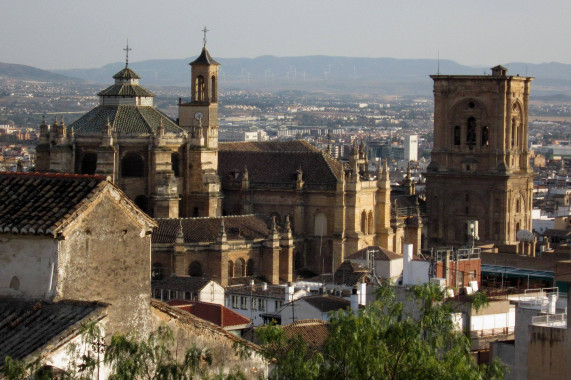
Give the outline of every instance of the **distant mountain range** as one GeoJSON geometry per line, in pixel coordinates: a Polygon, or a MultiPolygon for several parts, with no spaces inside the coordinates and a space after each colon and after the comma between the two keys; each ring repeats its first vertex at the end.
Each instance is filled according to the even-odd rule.
{"type": "Polygon", "coordinates": [[[43,70],[29,66],[17,64],[0,63],[0,78],[4,77],[5,78],[34,81],[47,82],[63,82],[78,81],[78,79],[71,78],[67,76],[49,71],[43,70]]]}
{"type": "MultiPolygon", "coordinates": [[[[363,58],[325,56],[283,57],[262,56],[255,58],[214,58],[221,63],[220,76],[220,86],[222,90],[239,89],[276,91],[287,90],[314,91],[336,93],[395,95],[430,95],[432,91],[432,81],[428,76],[437,73],[455,75],[460,74],[473,75],[490,74],[489,67],[474,67],[462,65],[450,60],[419,59],[363,58]]],[[[558,63],[529,64],[516,62],[502,65],[508,67],[508,74],[535,77],[532,89],[534,97],[561,95],[568,96],[571,92],[571,65],[558,63]]],[[[4,64],[0,64],[0,75],[23,79],[50,81],[63,81],[77,79],[104,84],[111,84],[113,75],[124,67],[123,63],[108,64],[100,68],[56,70],[52,73],[27,66],[4,64]]],[[[185,59],[151,60],[130,63],[130,67],[142,77],[141,84],[145,86],[190,86],[190,69],[188,65],[195,57],[185,59]]]]}

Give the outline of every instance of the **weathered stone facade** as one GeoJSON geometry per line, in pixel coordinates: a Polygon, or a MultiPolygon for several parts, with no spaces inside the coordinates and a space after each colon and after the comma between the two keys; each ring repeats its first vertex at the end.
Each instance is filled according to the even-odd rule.
{"type": "Polygon", "coordinates": [[[112,184],[98,177],[13,174],[2,174],[0,178],[6,197],[0,200],[2,227],[0,242],[0,277],[4,283],[0,285],[0,294],[58,302],[62,300],[95,301],[109,304],[108,331],[126,333],[132,330],[150,331],[152,324],[148,305],[150,301],[150,268],[151,232],[156,223],[141,211],[112,184]],[[6,202],[18,204],[23,211],[11,210],[6,202]],[[37,227],[46,222],[46,228],[37,227]]]}
{"type": "Polygon", "coordinates": [[[268,218],[251,215],[211,218],[157,219],[159,226],[153,237],[153,251],[152,262],[155,279],[173,276],[207,277],[226,287],[230,283],[228,279],[253,276],[260,276],[273,284],[292,281],[294,244],[291,230],[288,224],[283,228],[279,228],[273,221],[268,224],[268,218]]]}
{"type": "Polygon", "coordinates": [[[507,70],[500,66],[493,68],[491,76],[433,75],[435,104],[434,123],[434,145],[430,165],[426,174],[430,245],[449,245],[466,243],[467,220],[477,220],[479,224],[480,242],[490,242],[503,247],[510,245],[516,250],[516,234],[518,230],[531,230],[531,217],[533,182],[534,175],[529,164],[528,135],[528,105],[531,77],[506,76],[507,70]]]}

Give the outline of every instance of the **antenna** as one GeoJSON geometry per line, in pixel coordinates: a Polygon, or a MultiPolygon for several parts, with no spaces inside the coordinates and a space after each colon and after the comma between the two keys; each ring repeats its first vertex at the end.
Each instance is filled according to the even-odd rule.
{"type": "Polygon", "coordinates": [[[437,75],[440,75],[440,65],[439,52],[439,48],[437,51],[437,75]]]}

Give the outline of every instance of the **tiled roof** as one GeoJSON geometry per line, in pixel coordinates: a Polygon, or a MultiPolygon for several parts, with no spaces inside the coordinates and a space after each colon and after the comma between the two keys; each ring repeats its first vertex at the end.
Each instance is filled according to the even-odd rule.
{"type": "MultiPolygon", "coordinates": [[[[105,188],[110,187],[122,195],[121,190],[101,176],[93,175],[60,174],[46,173],[18,173],[0,172],[0,233],[35,234],[58,234],[71,221],[75,219],[105,188]]],[[[156,226],[155,222],[135,206],[133,202],[124,197],[125,204],[132,206],[133,212],[145,219],[149,226],[156,226]]]]}
{"type": "Polygon", "coordinates": [[[162,280],[154,281],[152,283],[152,289],[164,289],[180,291],[197,292],[204,288],[211,281],[211,279],[204,277],[191,277],[171,276],[173,277],[168,277],[162,280]]]}
{"type": "Polygon", "coordinates": [[[52,349],[55,349],[65,336],[71,335],[78,330],[81,322],[87,319],[98,319],[103,317],[106,305],[90,302],[66,302],[50,303],[8,298],[0,298],[0,367],[4,362],[4,357],[9,356],[15,359],[22,359],[47,345],[49,342],[53,345],[52,349]],[[59,337],[56,341],[52,341],[57,337],[59,337]]]}
{"type": "Polygon", "coordinates": [[[140,79],[140,78],[133,70],[126,66],[126,67],[117,73],[112,77],[115,79],[140,79]]]}
{"type": "Polygon", "coordinates": [[[360,250],[353,254],[347,257],[347,261],[352,259],[357,260],[365,260],[367,256],[367,250],[372,250],[375,260],[389,261],[394,260],[403,259],[403,256],[395,253],[383,247],[377,246],[370,246],[360,250]]]}
{"type": "Polygon", "coordinates": [[[75,215],[81,206],[95,196],[107,183],[104,177],[83,175],[12,173],[0,173],[0,232],[26,234],[51,234],[67,220],[75,215]]]}
{"type": "Polygon", "coordinates": [[[343,163],[303,141],[289,141],[287,142],[257,142],[235,143],[220,143],[219,148],[219,173],[223,186],[227,187],[233,184],[241,183],[244,166],[248,171],[248,178],[251,187],[262,186],[275,186],[291,188],[295,188],[298,170],[301,169],[305,189],[318,188],[335,189],[343,163]]]}
{"type": "Polygon", "coordinates": [[[350,301],[343,298],[329,295],[316,295],[314,296],[307,296],[300,299],[303,300],[320,311],[322,312],[326,312],[350,308],[350,301]]]}
{"type": "Polygon", "coordinates": [[[76,136],[97,134],[101,134],[105,131],[108,120],[112,127],[112,131],[122,134],[153,134],[162,122],[164,128],[166,133],[182,134],[183,130],[167,116],[162,113],[152,106],[112,105],[99,105],[68,126],[68,130],[73,129],[76,136]]]}
{"type": "Polygon", "coordinates": [[[221,305],[217,304],[196,301],[176,300],[171,300],[166,303],[185,311],[197,317],[215,324],[223,328],[229,328],[227,327],[246,325],[250,324],[250,319],[247,318],[221,305]]]}
{"type": "Polygon", "coordinates": [[[199,330],[206,330],[210,333],[214,333],[227,338],[239,344],[241,344],[255,351],[259,350],[258,346],[237,336],[210,322],[197,317],[191,314],[166,304],[160,301],[152,299],[151,302],[151,307],[156,309],[183,323],[193,326],[199,330]]]}
{"type": "Polygon", "coordinates": [[[317,319],[306,319],[304,320],[300,320],[290,324],[282,326],[283,329],[287,337],[292,337],[297,335],[313,349],[321,350],[329,334],[329,323],[325,321],[317,319]]]}
{"type": "Polygon", "coordinates": [[[319,150],[304,140],[294,140],[290,141],[275,141],[253,142],[239,142],[219,143],[219,151],[229,151],[252,152],[320,152],[319,150]]]}
{"type": "Polygon", "coordinates": [[[99,92],[97,95],[102,96],[126,96],[133,97],[137,96],[142,97],[154,97],[155,95],[151,92],[143,87],[139,85],[127,83],[119,83],[111,86],[99,92]]]}
{"type": "Polygon", "coordinates": [[[207,46],[204,46],[200,55],[194,61],[189,64],[192,65],[221,65],[211,57],[206,47],[207,46]]]}
{"type": "Polygon", "coordinates": [[[164,219],[160,218],[156,219],[159,226],[154,232],[152,238],[152,243],[174,243],[181,224],[183,229],[184,239],[185,243],[210,242],[215,242],[221,227],[221,221],[224,220],[224,225],[228,240],[237,239],[251,239],[266,238],[269,232],[268,225],[269,220],[266,217],[254,215],[245,215],[243,216],[209,217],[187,218],[172,218],[164,219]]]}

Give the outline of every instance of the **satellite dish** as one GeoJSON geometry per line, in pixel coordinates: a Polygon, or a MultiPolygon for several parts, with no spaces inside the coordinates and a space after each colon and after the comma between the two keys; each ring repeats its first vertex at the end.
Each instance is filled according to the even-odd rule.
{"type": "Polygon", "coordinates": [[[534,234],[528,230],[520,230],[516,232],[516,237],[518,241],[527,242],[533,242],[534,240],[534,234]]]}

